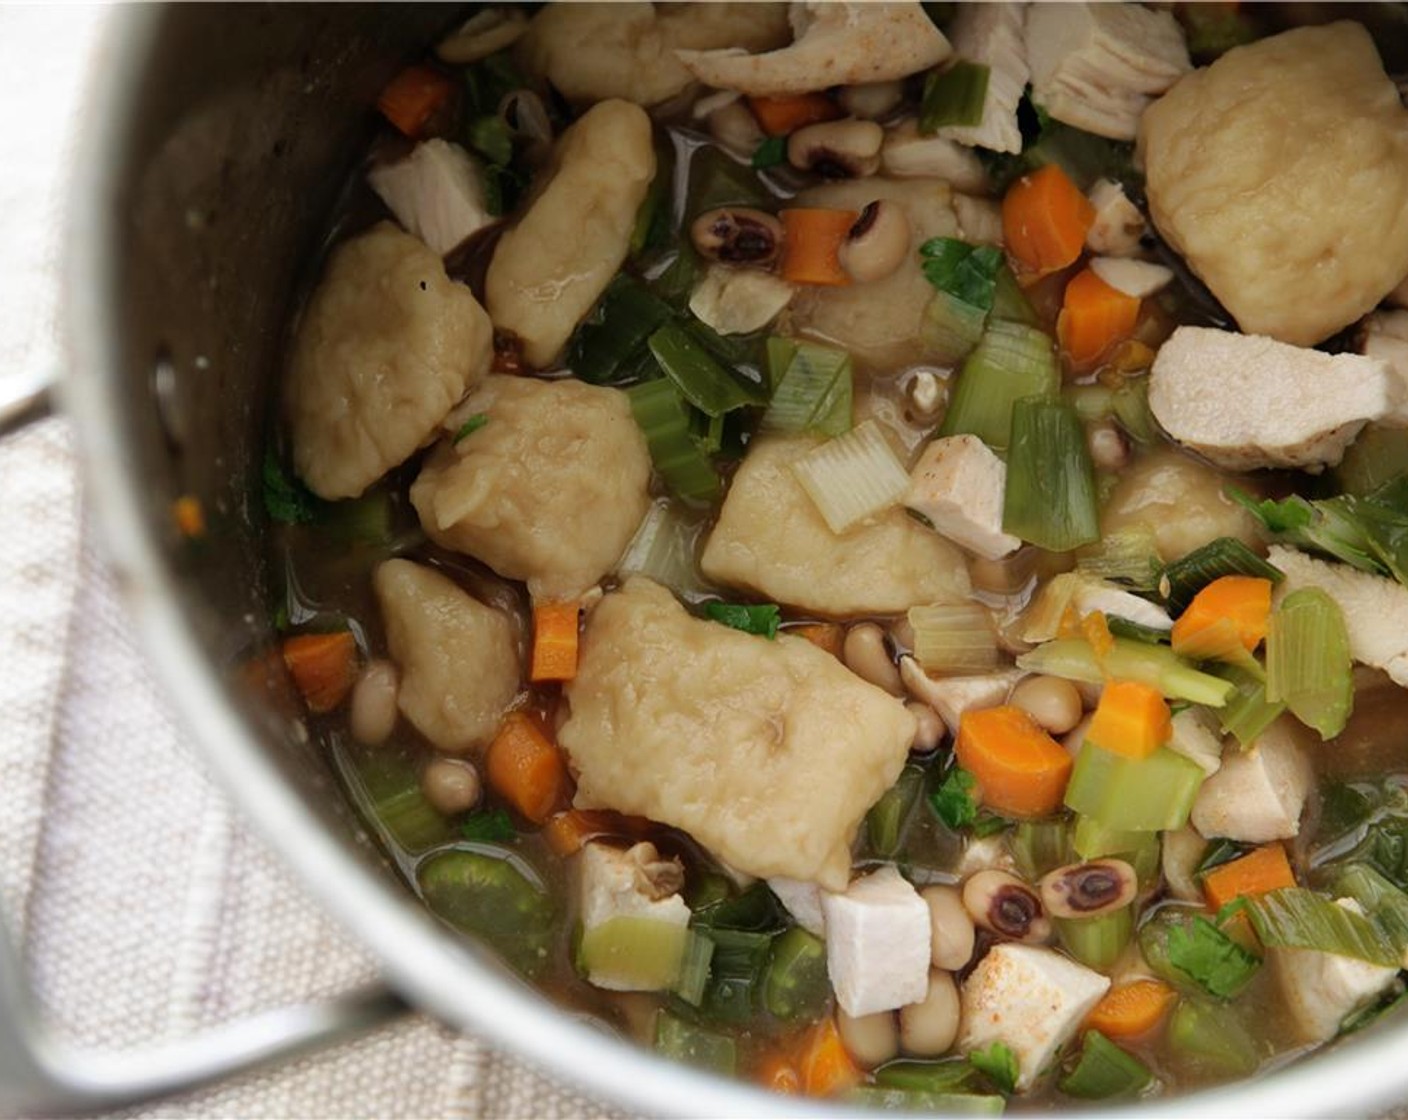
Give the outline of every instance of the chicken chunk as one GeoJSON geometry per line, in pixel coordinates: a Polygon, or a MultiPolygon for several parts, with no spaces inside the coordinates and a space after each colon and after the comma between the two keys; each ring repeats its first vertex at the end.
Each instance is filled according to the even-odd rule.
{"type": "Polygon", "coordinates": [[[1079,615],[1083,617],[1098,611],[1106,615],[1126,620],[1151,629],[1169,631],[1173,626],[1173,620],[1164,609],[1146,599],[1102,580],[1080,580],[1072,599],[1072,604],[1079,615]]]}
{"type": "Polygon", "coordinates": [[[1313,770],[1297,725],[1290,716],[1281,716],[1244,750],[1228,750],[1219,769],[1203,782],[1189,817],[1192,824],[1204,837],[1223,837],[1240,842],[1257,844],[1297,836],[1301,815],[1314,780],[1313,770]]]}
{"type": "Polygon", "coordinates": [[[690,296],[689,307],[694,316],[722,335],[748,334],[766,327],[788,306],[796,290],[790,283],[770,273],[754,268],[735,268],[724,265],[713,265],[706,272],[703,279],[690,296]]]}
{"type": "Polygon", "coordinates": [[[1384,670],[1400,686],[1408,687],[1408,590],[1394,580],[1315,558],[1292,548],[1272,544],[1267,559],[1287,576],[1277,588],[1278,599],[1303,587],[1319,587],[1340,607],[1347,628],[1351,654],[1358,662],[1384,670]]]}
{"type": "Polygon", "coordinates": [[[285,389],[285,412],[291,432],[294,466],[313,493],[328,500],[355,497],[427,442],[448,412],[487,372],[492,354],[492,324],[467,287],[449,280],[438,255],[417,239],[385,222],[337,247],[297,326],[285,389]]]}
{"type": "Polygon", "coordinates": [[[1090,269],[1104,282],[1118,291],[1138,299],[1147,299],[1169,285],[1174,279],[1174,272],[1163,265],[1115,256],[1098,256],[1090,259],[1090,269]]]}
{"type": "Polygon", "coordinates": [[[910,487],[902,502],[906,508],[924,517],[937,532],[979,556],[995,561],[1021,548],[1022,540],[1002,530],[1006,466],[976,435],[961,435],[936,439],[926,447],[912,470],[910,487]]]}
{"type": "Polygon", "coordinates": [[[1140,250],[1140,242],[1146,230],[1145,220],[1138,208],[1131,202],[1120,184],[1109,179],[1100,179],[1091,188],[1087,196],[1095,212],[1095,218],[1086,238],[1086,246],[1093,253],[1111,257],[1126,258],[1134,256],[1140,250]]]}
{"type": "MultiPolygon", "coordinates": [[[[679,893],[684,881],[683,867],[678,859],[663,859],[653,844],[645,841],[625,850],[600,841],[585,844],[579,856],[581,923],[584,935],[619,918],[644,919],[684,931],[691,920],[691,910],[679,893]]],[[[605,955],[606,959],[590,959],[584,953],[588,982],[601,989],[617,991],[657,990],[660,977],[648,975],[654,969],[619,954],[605,955]]]]}
{"type": "Polygon", "coordinates": [[[821,442],[809,437],[770,437],[754,440],[732,481],[718,519],[699,560],[705,576],[717,583],[750,589],[778,602],[826,614],[898,613],[916,605],[963,599],[971,589],[961,552],[896,507],[841,534],[833,533],[791,470],[791,465],[821,442]]]}
{"type": "Polygon", "coordinates": [[[433,250],[443,256],[496,220],[486,209],[481,170],[474,158],[462,147],[437,138],[420,143],[404,158],[375,166],[367,173],[368,182],[406,230],[422,240],[433,250]]]}
{"type": "Polygon", "coordinates": [[[853,1017],[891,1010],[922,1000],[927,993],[931,946],[930,908],[894,866],[886,866],[852,883],[844,893],[823,893],[822,906],[825,917],[828,973],[840,1007],[853,1017]]]}
{"type": "Polygon", "coordinates": [[[920,133],[916,119],[906,118],[887,129],[881,150],[881,170],[886,175],[897,179],[922,178],[943,180],[958,190],[980,192],[988,188],[988,175],[981,161],[974,152],[956,141],[937,134],[927,135],[920,133]]]}
{"type": "Polygon", "coordinates": [[[520,338],[526,362],[539,369],[553,365],[579,321],[590,311],[626,257],[637,213],[656,171],[650,118],[641,108],[623,100],[601,101],[576,121],[559,139],[546,185],[538,189],[526,215],[499,240],[485,278],[485,303],[495,326],[520,338]]]}
{"type": "MultiPolygon", "coordinates": [[[[1408,401],[1408,311],[1378,311],[1365,320],[1360,340],[1359,352],[1366,357],[1385,363],[1391,371],[1396,385],[1396,395],[1403,401],[1408,401]]],[[[1385,420],[1392,426],[1408,426],[1408,408],[1401,407],[1385,420]]]]}
{"type": "Polygon", "coordinates": [[[939,715],[952,734],[957,735],[961,716],[968,711],[993,707],[1005,703],[1012,690],[1025,673],[1017,668],[978,675],[941,677],[929,677],[914,657],[905,656],[900,659],[901,679],[908,693],[916,699],[931,706],[939,715]]]}
{"type": "Polygon", "coordinates": [[[1049,949],[1003,942],[990,949],[962,985],[960,1050],[966,1054],[1001,1040],[1017,1056],[1019,1071],[1015,1087],[1020,1093],[1030,1089],[1110,986],[1111,980],[1049,949]]]}
{"type": "Polygon", "coordinates": [[[1171,722],[1171,736],[1167,745],[1172,750],[1195,762],[1209,776],[1218,772],[1222,764],[1223,742],[1217,719],[1208,709],[1195,706],[1183,710],[1174,715],[1171,722]]]}
{"type": "Polygon", "coordinates": [[[1056,120],[1114,140],[1134,141],[1142,114],[1153,96],[1163,93],[1192,68],[1181,29],[1171,14],[1132,3],[1078,3],[1029,5],[1026,21],[1026,52],[1031,72],[1032,100],[1056,120]]]}
{"type": "Polygon", "coordinates": [[[819,937],[825,937],[825,918],[822,902],[822,891],[815,883],[775,876],[767,880],[770,889],[798,926],[819,937]]]}
{"type": "Polygon", "coordinates": [[[576,805],[580,808],[608,807],[679,827],[730,866],[757,877],[783,876],[845,891],[849,879],[851,842],[866,811],[898,778],[917,725],[900,701],[853,675],[834,657],[801,638],[781,634],[771,641],[690,617],[665,589],[639,576],[603,598],[590,615],[583,635],[577,676],[563,687],[570,711],[557,736],[578,775],[576,805]]]}
{"type": "Polygon", "coordinates": [[[524,580],[536,599],[575,599],[610,572],[630,542],[649,505],[650,456],[623,392],[570,380],[545,381],[524,377],[493,375],[450,418],[445,427],[453,434],[470,416],[483,415],[488,420],[469,435],[443,443],[428,459],[409,494],[426,532],[437,544],[478,558],[506,578],[524,580]]]}
{"type": "Polygon", "coordinates": [[[519,658],[512,625],[501,612],[475,599],[443,574],[409,561],[394,558],[379,565],[374,576],[374,588],[385,624],[390,653],[401,672],[400,711],[440,751],[457,755],[489,742],[518,691],[520,682],[519,658]]]}
{"type": "Polygon", "coordinates": [[[1156,227],[1247,332],[1298,345],[1316,344],[1366,314],[1408,273],[1408,116],[1366,30],[1355,22],[1295,29],[1230,51],[1208,67],[1186,77],[1144,115],[1140,139],[1150,213],[1156,227]]]}
{"type": "Polygon", "coordinates": [[[939,136],[962,144],[1000,152],[1019,153],[1023,147],[1016,110],[1030,78],[1024,35],[1027,4],[1011,2],[965,3],[959,7],[950,29],[953,51],[960,58],[989,68],[988,82],[981,120],[973,126],[950,125],[939,129],[939,136]]]}

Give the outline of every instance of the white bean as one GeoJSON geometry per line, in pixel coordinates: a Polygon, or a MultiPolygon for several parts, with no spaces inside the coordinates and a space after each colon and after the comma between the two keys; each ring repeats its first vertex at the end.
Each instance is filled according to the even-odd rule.
{"type": "Polygon", "coordinates": [[[1025,678],[1016,685],[1011,697],[1011,704],[1025,711],[1042,727],[1053,735],[1064,735],[1075,727],[1082,717],[1084,709],[1080,692],[1070,681],[1057,677],[1038,675],[1025,678]]]}
{"type": "Polygon", "coordinates": [[[960,1002],[958,990],[950,972],[934,968],[930,973],[927,994],[922,1001],[901,1008],[899,1014],[901,1047],[906,1053],[919,1057],[938,1057],[951,1049],[957,1036],[960,1024],[960,1002]]]}
{"type": "Polygon", "coordinates": [[[355,682],[351,698],[349,720],[351,733],[358,742],[367,745],[377,745],[385,741],[394,729],[398,715],[399,678],[396,668],[387,660],[374,660],[367,663],[355,682]]]}
{"type": "Polygon", "coordinates": [[[473,764],[463,759],[438,758],[428,764],[422,775],[422,788],[426,798],[435,809],[444,815],[453,815],[471,810],[479,801],[482,789],[480,777],[473,764]]]}
{"type": "Polygon", "coordinates": [[[931,962],[936,968],[951,971],[964,967],[973,956],[976,934],[974,922],[963,904],[961,893],[955,886],[933,885],[926,888],[920,893],[929,908],[931,925],[931,962]]]}
{"type": "Polygon", "coordinates": [[[883,630],[875,623],[861,623],[849,629],[844,640],[843,649],[843,662],[858,676],[895,696],[903,696],[903,687],[898,671],[890,657],[883,630]]]}
{"type": "Polygon", "coordinates": [[[895,1057],[899,1050],[899,1034],[894,1013],[889,1011],[882,1011],[854,1018],[838,1008],[837,1015],[837,1025],[842,1040],[847,1050],[858,1064],[866,1068],[872,1068],[895,1057]]]}

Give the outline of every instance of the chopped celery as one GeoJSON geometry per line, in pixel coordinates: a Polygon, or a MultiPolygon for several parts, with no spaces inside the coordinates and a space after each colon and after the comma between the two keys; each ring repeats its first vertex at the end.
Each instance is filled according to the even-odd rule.
{"type": "Polygon", "coordinates": [[[1001,1116],[1007,1104],[1005,1098],[995,1094],[945,1093],[861,1085],[851,1090],[845,1098],[846,1102],[875,1111],[914,1112],[938,1116],[1001,1116]]]}
{"type": "Polygon", "coordinates": [[[1155,534],[1149,525],[1141,523],[1130,528],[1105,535],[1098,543],[1083,551],[1077,560],[1077,570],[1097,578],[1120,583],[1136,591],[1149,592],[1157,587],[1163,566],[1159,557],[1155,534]]]}
{"type": "Polygon", "coordinates": [[[1260,959],[1226,934],[1215,924],[1202,917],[1195,917],[1190,923],[1171,925],[1167,932],[1167,962],[1179,973],[1196,983],[1211,995],[1224,999],[1232,998],[1245,988],[1260,966],[1260,959]]]}
{"type": "Polygon", "coordinates": [[[1107,827],[1118,830],[1150,832],[1182,828],[1206,774],[1197,764],[1163,746],[1144,759],[1131,759],[1086,742],[1077,756],[1065,794],[1065,804],[1078,813],[1094,817],[1107,827]]]}
{"type": "Polygon", "coordinates": [[[678,980],[689,936],[688,926],[642,916],[620,915],[583,932],[579,955],[589,982],[606,985],[615,990],[644,991],[661,991],[673,988],[678,980]]]}
{"type": "Polygon", "coordinates": [[[984,309],[969,303],[948,292],[936,291],[926,308],[921,329],[925,353],[932,360],[942,365],[955,365],[967,357],[981,341],[988,314],[984,309]]]}
{"type": "Polygon", "coordinates": [[[1180,1001],[1170,1018],[1166,1036],[1169,1048],[1179,1065],[1204,1076],[1245,1077],[1254,1072],[1260,1063],[1257,1044],[1232,1008],[1214,1004],[1204,999],[1186,998],[1180,1001]]]}
{"type": "Polygon", "coordinates": [[[1159,435],[1148,401],[1148,378],[1142,377],[1125,381],[1112,395],[1112,411],[1115,418],[1128,435],[1137,443],[1146,445],[1155,441],[1159,435]]]}
{"type": "Polygon", "coordinates": [[[988,66],[959,58],[945,69],[931,71],[925,81],[919,112],[919,132],[930,135],[945,126],[977,126],[982,120],[989,82],[990,70],[988,66]]]}
{"type": "Polygon", "coordinates": [[[925,672],[972,673],[991,669],[998,664],[997,636],[990,612],[982,604],[970,602],[909,608],[907,619],[914,632],[914,656],[925,672]]]}
{"type": "Polygon", "coordinates": [[[1285,887],[1247,899],[1246,911],[1261,941],[1270,947],[1314,950],[1348,957],[1378,965],[1399,967],[1402,954],[1370,919],[1305,888],[1285,887]]]}
{"type": "Polygon", "coordinates": [[[809,452],[791,465],[793,473],[833,532],[839,534],[861,521],[895,506],[909,487],[908,475],[879,425],[872,419],[809,452]]]}
{"type": "Polygon", "coordinates": [[[1271,616],[1267,637],[1267,672],[1266,695],[1270,702],[1283,702],[1301,722],[1318,731],[1323,741],[1333,738],[1343,730],[1353,706],[1352,662],[1346,625],[1340,608],[1323,590],[1307,586],[1286,596],[1271,616]]]}
{"type": "Polygon", "coordinates": [[[1072,837],[1072,848],[1079,858],[1087,861],[1134,851],[1151,833],[1139,832],[1112,828],[1093,817],[1081,815],[1076,817],[1072,837]]]}
{"type": "Polygon", "coordinates": [[[1084,639],[1059,639],[1047,642],[1016,658],[1017,666],[1029,672],[1053,675],[1100,685],[1106,678],[1138,681],[1159,689],[1165,697],[1220,708],[1234,691],[1231,683],[1196,669],[1166,647],[1150,645],[1116,637],[1110,651],[1101,659],[1084,639]]]}
{"type": "Polygon", "coordinates": [[[547,963],[549,948],[556,934],[553,901],[545,889],[526,875],[523,863],[506,851],[480,846],[440,851],[427,859],[416,870],[421,895],[430,910],[459,930],[483,939],[524,975],[533,976],[547,963]]]}
{"type": "Polygon", "coordinates": [[[1050,871],[1071,862],[1071,834],[1068,822],[1063,817],[1044,820],[1022,821],[1017,825],[1010,839],[1010,847],[1018,869],[1025,878],[1035,881],[1050,871]]]}
{"type": "Polygon", "coordinates": [[[713,466],[691,438],[688,413],[685,403],[669,379],[661,378],[631,387],[627,392],[633,414],[645,437],[655,468],[673,492],[687,500],[706,502],[714,500],[721,492],[721,481],[713,466]]]}
{"type": "Polygon", "coordinates": [[[1235,736],[1243,746],[1247,746],[1284,712],[1286,705],[1282,702],[1272,703],[1267,700],[1265,680],[1244,666],[1222,665],[1216,667],[1217,674],[1233,684],[1233,691],[1219,713],[1221,729],[1235,736]]]}
{"type": "Polygon", "coordinates": [[[1113,965],[1129,944],[1133,930],[1133,906],[1127,905],[1110,912],[1087,918],[1053,918],[1052,922],[1061,944],[1071,957],[1091,968],[1104,971],[1113,965]]]}
{"type": "Polygon", "coordinates": [[[596,307],[577,330],[565,362],[577,377],[594,384],[617,384],[639,374],[649,337],[673,317],[673,309],[627,273],[620,273],[612,280],[596,307]]]}
{"type": "Polygon", "coordinates": [[[1369,918],[1400,957],[1408,950],[1408,895],[1371,865],[1356,862],[1337,869],[1330,882],[1335,896],[1352,898],[1361,905],[1369,918]]]}
{"type": "Polygon", "coordinates": [[[416,854],[451,838],[451,831],[447,819],[432,807],[424,795],[418,769],[408,757],[387,748],[365,749],[338,739],[334,747],[334,762],[354,801],[384,836],[397,846],[416,854]]]}
{"type": "Polygon", "coordinates": [[[694,547],[698,526],[670,499],[659,499],[652,504],[617,567],[618,576],[644,575],[688,600],[696,600],[706,592],[694,555],[694,547]]]}
{"type": "Polygon", "coordinates": [[[925,781],[925,771],[917,766],[909,765],[904,768],[893,786],[883,794],[865,816],[869,848],[878,856],[888,859],[893,858],[900,850],[906,829],[922,793],[925,781]]]}
{"type": "Polygon", "coordinates": [[[924,242],[919,249],[923,271],[926,278],[936,290],[949,294],[965,304],[985,312],[990,310],[994,301],[997,274],[1003,263],[1002,251],[991,246],[975,246],[955,238],[937,237],[924,242]]]}
{"type": "Polygon", "coordinates": [[[664,1056],[693,1066],[725,1075],[734,1075],[737,1063],[736,1044],[732,1038],[690,1023],[664,1010],[657,1013],[654,1048],[664,1056]]]}
{"type": "Polygon", "coordinates": [[[968,1092],[974,1088],[978,1079],[978,1071],[965,1059],[946,1059],[934,1061],[909,1059],[892,1060],[875,1071],[875,1081],[879,1087],[926,1093],[968,1092]]]}
{"type": "Polygon", "coordinates": [[[1040,321],[1010,268],[1004,263],[998,270],[995,278],[994,295],[991,312],[993,319],[1034,327],[1040,326],[1040,321]]]}
{"type": "Polygon", "coordinates": [[[711,619],[731,628],[752,635],[775,639],[780,619],[780,609],[774,604],[747,605],[712,601],[705,605],[705,613],[711,619]]]}
{"type": "Polygon", "coordinates": [[[831,992],[828,976],[826,949],[823,940],[800,928],[793,928],[777,938],[773,945],[764,988],[764,1004],[771,1014],[786,1020],[813,1020],[824,1012],[831,992]]]}
{"type": "Polygon", "coordinates": [[[682,958],[673,991],[688,1004],[697,1007],[701,1003],[707,987],[714,948],[714,943],[708,936],[691,930],[687,935],[682,958]]]}
{"type": "Polygon", "coordinates": [[[1055,398],[1059,392],[1060,374],[1050,338],[1041,331],[1022,324],[991,319],[978,345],[964,363],[952,392],[949,408],[940,427],[940,435],[976,434],[995,450],[1006,450],[1011,436],[1013,404],[1019,399],[1035,396],[1055,398]]]}
{"type": "Polygon", "coordinates": [[[1074,1068],[1059,1083],[1060,1090],[1070,1096],[1087,1099],[1105,1099],[1137,1096],[1152,1083],[1153,1077],[1148,1067],[1096,1030],[1087,1030],[1083,1037],[1080,1056],[1074,1068]]]}
{"type": "Polygon", "coordinates": [[[665,323],[649,336],[648,345],[661,368],[682,396],[709,417],[718,417],[737,408],[760,405],[765,402],[753,388],[745,386],[717,361],[692,333],[675,323],[665,323]]]}
{"type": "Polygon", "coordinates": [[[1226,575],[1244,575],[1269,579],[1274,585],[1284,578],[1283,573],[1235,538],[1221,537],[1189,553],[1168,565],[1164,572],[1166,583],[1165,595],[1170,613],[1176,616],[1182,614],[1196,594],[1213,581],[1226,575]]]}
{"type": "Polygon", "coordinates": [[[1050,551],[1062,552],[1099,539],[1100,533],[1093,469],[1082,425],[1067,405],[1038,398],[1023,398],[1013,403],[1003,515],[1003,530],[1050,551]]]}
{"type": "Polygon", "coordinates": [[[1364,428],[1349,447],[1340,463],[1334,470],[1335,477],[1343,492],[1357,496],[1367,495],[1408,472],[1408,429],[1383,427],[1372,424],[1364,428]]]}
{"type": "Polygon", "coordinates": [[[715,944],[709,979],[702,1004],[705,1015],[712,1021],[738,1024],[748,1021],[757,1012],[762,982],[774,936],[770,933],[713,927],[706,934],[715,944]]]}
{"type": "Polygon", "coordinates": [[[771,400],[761,420],[761,429],[788,433],[811,432],[833,436],[842,434],[851,428],[853,399],[851,358],[846,351],[813,343],[773,337],[767,341],[767,368],[773,389],[771,400]]]}

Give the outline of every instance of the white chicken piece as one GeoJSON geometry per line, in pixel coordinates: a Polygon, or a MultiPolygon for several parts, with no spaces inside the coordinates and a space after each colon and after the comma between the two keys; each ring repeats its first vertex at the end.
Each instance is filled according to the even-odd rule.
{"type": "Polygon", "coordinates": [[[916,119],[908,118],[886,129],[880,155],[882,173],[897,179],[928,178],[946,181],[959,191],[982,192],[989,186],[987,173],[976,153],[958,142],[940,135],[924,135],[919,132],[916,119]]]}
{"type": "Polygon", "coordinates": [[[956,192],[952,197],[952,201],[959,228],[959,237],[968,244],[1002,246],[1004,236],[1000,204],[993,199],[977,197],[956,192]]]}
{"type": "Polygon", "coordinates": [[[1173,620],[1164,609],[1144,598],[1101,580],[1089,579],[1079,581],[1071,602],[1081,617],[1097,611],[1153,629],[1167,631],[1173,628],[1173,620]]]}
{"type": "Polygon", "coordinates": [[[1142,214],[1125,193],[1121,184],[1108,179],[1100,179],[1089,189],[1088,198],[1095,211],[1095,217],[1086,238],[1086,246],[1092,253],[1108,257],[1125,258],[1132,257],[1139,252],[1141,239],[1146,231],[1146,223],[1142,214]]]}
{"type": "Polygon", "coordinates": [[[796,38],[788,47],[755,55],[734,47],[713,51],[678,50],[675,55],[694,76],[712,89],[736,90],[750,96],[773,96],[810,92],[834,86],[851,86],[903,78],[930,68],[951,55],[951,46],[917,2],[818,2],[794,3],[789,12],[796,38]]]}
{"type": "Polygon", "coordinates": [[[461,754],[489,742],[518,692],[520,681],[519,655],[512,626],[503,613],[475,599],[447,577],[427,567],[406,560],[391,559],[378,566],[372,582],[384,620],[391,657],[402,673],[398,699],[400,711],[440,752],[461,754]]]}
{"type": "Polygon", "coordinates": [[[939,533],[986,560],[998,560],[1021,548],[1022,540],[1002,530],[1006,464],[975,435],[960,435],[936,439],[927,445],[912,470],[909,488],[902,505],[923,517],[939,533]]]}
{"type": "Polygon", "coordinates": [[[1201,327],[1180,326],[1160,348],[1150,374],[1149,403],[1153,415],[1171,438],[1223,467],[1235,470],[1287,467],[1316,471],[1336,464],[1365,423],[1394,414],[1400,406],[1399,385],[1386,362],[1353,354],[1331,355],[1282,343],[1273,339],[1201,327]]]}
{"type": "Polygon", "coordinates": [[[1144,261],[1108,256],[1098,256],[1091,259],[1090,267],[1095,274],[1108,285],[1125,294],[1138,299],[1145,299],[1167,287],[1174,277],[1173,271],[1162,265],[1144,261]]]}
{"type": "Polygon", "coordinates": [[[1202,783],[1190,815],[1190,822],[1205,838],[1221,837],[1245,843],[1257,844],[1294,837],[1299,833],[1300,819],[1315,777],[1298,725],[1290,716],[1281,716],[1244,749],[1226,751],[1220,768],[1202,783]]]}
{"type": "Polygon", "coordinates": [[[770,273],[754,268],[734,268],[720,263],[709,267],[701,281],[690,296],[689,309],[700,320],[722,335],[746,334],[763,329],[788,306],[796,289],[788,282],[770,273]]]}
{"type": "Polygon", "coordinates": [[[1192,68],[1183,34],[1172,14],[1133,3],[1096,3],[1030,4],[1026,18],[1025,41],[1034,101],[1054,119],[1114,140],[1134,141],[1143,112],[1153,98],[1167,90],[1192,68]]]}
{"type": "Polygon", "coordinates": [[[1015,860],[1006,842],[1004,834],[1000,834],[984,837],[971,837],[965,842],[962,854],[952,868],[952,874],[961,881],[981,871],[998,870],[1015,873],[1017,869],[1015,860]]]}
{"type": "Polygon", "coordinates": [[[1320,588],[1341,608],[1348,634],[1351,654],[1356,661],[1384,670],[1397,685],[1408,687],[1408,588],[1391,579],[1355,569],[1343,564],[1324,561],[1287,546],[1271,545],[1268,555],[1269,562],[1282,571],[1286,577],[1277,588],[1277,601],[1294,591],[1306,587],[1320,588]]]}
{"type": "Polygon", "coordinates": [[[981,121],[975,126],[950,125],[940,128],[939,136],[964,144],[1000,152],[1019,153],[1023,147],[1016,110],[1030,77],[1023,31],[1027,4],[1011,2],[961,4],[950,28],[951,44],[957,57],[990,68],[981,121]]]}
{"type": "Polygon", "coordinates": [[[825,917],[822,904],[822,890],[817,884],[775,875],[767,881],[769,887],[798,926],[819,937],[825,937],[825,917]]]}
{"type": "MultiPolygon", "coordinates": [[[[678,859],[663,859],[653,844],[643,841],[626,850],[601,842],[590,842],[582,848],[579,859],[581,922],[584,934],[617,918],[646,919],[682,929],[688,928],[692,912],[679,893],[684,881],[683,867],[678,859]]],[[[654,984],[644,984],[631,973],[630,961],[625,961],[616,969],[590,968],[587,981],[600,989],[618,991],[653,990],[654,984]]]]}
{"type": "Polygon", "coordinates": [[[1199,765],[1208,776],[1216,774],[1222,765],[1223,741],[1216,717],[1207,709],[1195,706],[1182,710],[1172,717],[1171,725],[1172,729],[1168,747],[1199,765]]]}
{"type": "Polygon", "coordinates": [[[1017,1058],[1019,1071],[1015,1087],[1019,1093],[1030,1089],[1110,986],[1111,980],[1049,949],[1012,943],[995,944],[962,984],[960,1052],[969,1053],[999,1041],[1009,1046],[1017,1058]]]}
{"type": "MultiPolygon", "coordinates": [[[[1359,354],[1386,363],[1391,370],[1397,383],[1399,398],[1408,402],[1408,311],[1378,311],[1365,320],[1360,338],[1359,354]]],[[[1408,408],[1401,407],[1385,420],[1393,426],[1408,426],[1408,408]]]]}
{"type": "Polygon", "coordinates": [[[911,696],[933,708],[955,736],[962,716],[966,711],[992,707],[1004,704],[1016,684],[1025,674],[1022,670],[1012,669],[979,675],[932,677],[927,675],[914,657],[905,656],[900,659],[900,671],[902,682],[911,696]]]}
{"type": "Polygon", "coordinates": [[[825,892],[821,898],[825,922],[828,973],[840,1007],[851,1017],[891,1010],[923,1000],[927,994],[932,932],[929,908],[912,885],[890,864],[850,884],[844,893],[825,892]]]}
{"type": "Polygon", "coordinates": [[[441,258],[416,238],[385,222],[341,244],[334,252],[298,323],[285,387],[285,405],[296,472],[317,496],[331,500],[356,497],[391,468],[399,465],[425,444],[454,405],[487,374],[492,354],[492,323],[468,288],[447,278],[441,258]]]}
{"type": "Polygon", "coordinates": [[[396,217],[401,226],[443,257],[496,219],[486,209],[481,170],[476,160],[460,146],[438,138],[419,143],[407,157],[375,166],[367,172],[368,183],[396,217]]]}

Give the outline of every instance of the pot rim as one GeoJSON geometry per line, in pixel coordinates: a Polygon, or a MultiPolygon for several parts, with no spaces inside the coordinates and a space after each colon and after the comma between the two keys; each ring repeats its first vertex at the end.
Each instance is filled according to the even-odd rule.
{"type": "MultiPolygon", "coordinates": [[[[769,1117],[857,1114],[840,1104],[785,1097],[668,1062],[561,1008],[456,946],[452,936],[385,877],[359,862],[326,830],[282,777],[229,703],[214,669],[169,589],[173,576],[143,519],[135,460],[107,419],[119,414],[121,333],[117,316],[122,176],[134,136],[139,79],[160,65],[153,61],[164,5],[133,5],[107,11],[88,84],[71,166],[84,172],[72,175],[62,267],[64,344],[68,363],[58,392],[65,411],[74,419],[88,508],[92,510],[148,661],[225,789],[325,908],[373,952],[393,985],[419,1007],[514,1053],[549,1075],[567,1080],[584,1091],[652,1114],[769,1117]]],[[[1386,1029],[1266,1077],[1140,1105],[1140,1118],[1255,1116],[1304,1117],[1374,1111],[1408,1095],[1408,1064],[1400,1060],[1408,1024],[1386,1029]]]]}

